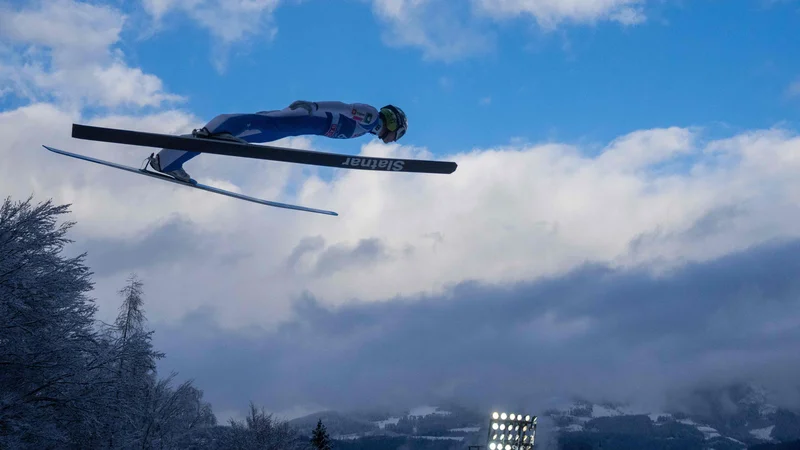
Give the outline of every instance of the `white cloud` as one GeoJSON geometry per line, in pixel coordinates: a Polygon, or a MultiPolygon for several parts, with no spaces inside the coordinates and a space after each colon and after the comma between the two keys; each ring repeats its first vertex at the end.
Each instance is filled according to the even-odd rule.
{"type": "Polygon", "coordinates": [[[180,97],[166,92],[160,78],[127,65],[121,50],[115,48],[126,17],[114,8],[70,0],[54,0],[27,5],[25,9],[15,10],[0,6],[0,38],[4,41],[0,46],[0,87],[32,101],[55,99],[77,109],[87,105],[109,107],[130,106],[134,107],[159,106],[167,102],[180,101],[180,97]]]}
{"type": "Polygon", "coordinates": [[[257,36],[266,36],[269,40],[273,39],[277,32],[277,28],[272,19],[272,15],[282,0],[142,0],[145,11],[159,24],[171,12],[178,12],[184,14],[211,33],[213,40],[210,46],[215,67],[219,72],[224,71],[227,63],[227,54],[231,44],[245,42],[250,38],[257,36]]]}
{"type": "MultiPolygon", "coordinates": [[[[543,27],[551,29],[564,22],[585,23],[607,20],[629,25],[643,22],[645,18],[642,6],[643,0],[474,0],[470,3],[441,0],[361,0],[371,5],[374,15],[385,27],[381,37],[387,46],[397,48],[410,47],[420,49],[425,59],[450,62],[491,51],[495,46],[495,32],[486,25],[485,18],[502,19],[530,14],[543,27]]],[[[283,1],[277,0],[142,0],[143,8],[159,26],[170,13],[178,12],[188,17],[211,33],[213,40],[210,46],[214,64],[218,71],[225,70],[230,45],[246,43],[252,38],[263,35],[272,40],[278,31],[273,19],[273,14],[283,1]]]]}
{"type": "Polygon", "coordinates": [[[481,12],[495,18],[510,18],[526,15],[532,16],[540,26],[549,29],[554,28],[563,23],[568,22],[580,24],[588,24],[600,21],[615,21],[625,25],[638,24],[646,20],[643,10],[644,0],[473,0],[473,5],[481,12]]]}
{"type": "Polygon", "coordinates": [[[494,47],[493,36],[488,32],[477,27],[464,8],[465,3],[440,0],[372,0],[372,8],[375,15],[387,28],[383,35],[384,42],[391,47],[414,47],[422,50],[424,58],[432,60],[453,61],[472,55],[485,53],[494,47]]]}
{"type": "Polygon", "coordinates": [[[31,2],[26,10],[15,11],[4,7],[0,19],[2,37],[19,43],[52,49],[55,64],[71,64],[80,63],[86,60],[93,61],[97,55],[106,53],[108,47],[117,42],[125,19],[119,12],[107,6],[99,6],[87,3],[64,0],[31,2]]]}
{"type": "MultiPolygon", "coordinates": [[[[628,266],[659,260],[670,266],[688,260],[706,260],[774,238],[797,235],[800,205],[800,138],[781,130],[762,130],[705,143],[698,131],[676,128],[637,131],[612,141],[598,157],[587,157],[581,148],[562,144],[520,145],[476,150],[446,157],[460,163],[453,175],[421,175],[340,170],[331,181],[324,181],[304,166],[203,155],[185,165],[197,179],[260,197],[336,210],[340,217],[328,217],[265,207],[164,183],[48,153],[39,145],[47,144],[137,166],[151,150],[70,140],[68,124],[82,118],[52,105],[38,104],[0,114],[1,145],[0,190],[20,199],[30,194],[72,204],[78,246],[89,237],[108,241],[108,246],[137,241],[174,218],[182,218],[192,232],[175,234],[171,239],[188,239],[188,248],[202,248],[202,256],[174,254],[168,262],[156,258],[135,270],[147,281],[152,318],[171,321],[202,305],[225,305],[221,319],[227,326],[273,323],[287,316],[291,300],[307,289],[333,305],[357,298],[369,301],[424,292],[441,292],[446,286],[468,279],[504,283],[561,273],[590,259],[628,266]],[[677,157],[685,160],[686,169],[676,170],[669,164],[677,157]]],[[[145,117],[115,116],[94,123],[179,134],[201,124],[198,118],[175,111],[145,117]]],[[[371,142],[362,147],[365,154],[428,156],[424,150],[371,142]]],[[[98,278],[98,297],[116,303],[115,290],[130,270],[98,278]]]]}
{"type": "Polygon", "coordinates": [[[494,31],[484,21],[486,17],[498,20],[527,16],[532,17],[543,29],[552,30],[565,23],[590,24],[602,21],[611,21],[626,25],[640,24],[646,20],[643,8],[645,0],[474,0],[470,3],[441,0],[370,0],[376,17],[387,26],[383,38],[387,45],[395,47],[413,47],[421,49],[425,59],[451,61],[485,53],[493,49],[495,45],[494,31]]]}
{"type": "Polygon", "coordinates": [[[155,20],[160,21],[167,12],[181,4],[181,0],[142,0],[143,7],[155,20]]]}
{"type": "Polygon", "coordinates": [[[598,159],[599,164],[619,170],[629,169],[638,170],[657,163],[668,160],[680,154],[686,155],[692,152],[694,135],[687,129],[674,127],[667,129],[650,130],[634,132],[613,141],[598,159]]]}
{"type": "Polygon", "coordinates": [[[277,32],[271,25],[271,15],[280,3],[280,0],[174,0],[167,2],[156,0],[145,1],[145,9],[155,17],[160,19],[171,9],[177,9],[187,14],[212,33],[214,37],[219,38],[226,44],[242,40],[250,35],[260,34],[264,31],[261,27],[265,27],[269,35],[277,32]]]}

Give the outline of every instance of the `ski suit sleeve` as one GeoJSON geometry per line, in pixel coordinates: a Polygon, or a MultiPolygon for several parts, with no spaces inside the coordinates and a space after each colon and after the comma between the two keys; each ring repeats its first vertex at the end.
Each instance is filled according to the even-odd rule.
{"type": "Polygon", "coordinates": [[[361,103],[345,103],[337,101],[321,101],[319,102],[314,102],[316,109],[315,113],[320,114],[330,113],[344,116],[354,120],[366,129],[371,129],[377,123],[379,112],[376,108],[370,105],[361,103]]]}

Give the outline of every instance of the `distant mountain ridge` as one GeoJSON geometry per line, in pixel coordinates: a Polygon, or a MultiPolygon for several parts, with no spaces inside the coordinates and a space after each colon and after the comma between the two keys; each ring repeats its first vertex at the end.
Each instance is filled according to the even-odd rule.
{"type": "MultiPolygon", "coordinates": [[[[719,389],[706,389],[693,392],[682,411],[646,411],[621,404],[592,402],[577,400],[562,407],[545,410],[540,413],[539,434],[547,434],[551,439],[544,443],[537,435],[537,448],[569,450],[576,449],[692,449],[739,450],[772,444],[776,445],[800,440],[800,412],[780,408],[768,402],[766,392],[754,386],[741,384],[719,389]]],[[[353,450],[401,447],[405,450],[467,449],[471,445],[485,445],[489,421],[488,413],[447,405],[447,407],[425,406],[406,411],[390,413],[372,412],[320,412],[290,421],[291,425],[308,434],[321,418],[340,449],[353,450]]]]}
{"type": "Polygon", "coordinates": [[[358,412],[342,413],[334,411],[323,411],[292,420],[288,423],[308,435],[316,425],[318,420],[322,420],[332,438],[338,441],[340,449],[343,443],[346,448],[374,448],[371,446],[392,441],[410,445],[408,449],[423,448],[428,449],[451,448],[460,448],[462,444],[480,445],[480,437],[486,430],[486,425],[481,423],[484,415],[464,408],[454,407],[421,406],[410,410],[392,413],[358,412]]]}
{"type": "MultiPolygon", "coordinates": [[[[564,448],[595,448],[583,444],[605,440],[615,440],[624,441],[623,435],[631,441],[649,441],[646,448],[746,449],[755,445],[786,442],[800,440],[800,416],[799,412],[780,408],[768,402],[768,396],[765,390],[751,384],[737,384],[721,388],[699,389],[689,394],[681,411],[648,411],[638,410],[627,405],[610,403],[598,404],[582,401],[577,401],[568,407],[548,410],[543,414],[553,420],[564,448]]],[[[613,448],[629,448],[626,444],[619,442],[613,448]]]]}

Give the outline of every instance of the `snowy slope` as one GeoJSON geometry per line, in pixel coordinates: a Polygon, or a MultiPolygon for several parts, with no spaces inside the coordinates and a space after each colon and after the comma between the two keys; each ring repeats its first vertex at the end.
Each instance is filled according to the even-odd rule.
{"type": "Polygon", "coordinates": [[[800,438],[800,414],[778,408],[769,403],[767,393],[762,389],[748,385],[737,385],[713,390],[698,391],[693,403],[700,406],[697,413],[655,411],[651,412],[620,404],[595,404],[585,401],[576,401],[560,408],[551,409],[546,412],[547,417],[552,418],[561,436],[573,434],[577,436],[589,433],[626,433],[632,435],[649,436],[654,439],[685,438],[703,442],[703,448],[745,448],[755,444],[784,441],[800,438]]]}
{"type": "Polygon", "coordinates": [[[448,441],[459,442],[476,439],[485,428],[485,424],[481,424],[482,415],[461,409],[453,411],[443,407],[428,405],[421,405],[407,411],[403,414],[367,414],[357,413],[347,414],[331,412],[315,414],[293,420],[290,424],[309,434],[320,418],[329,430],[331,437],[338,440],[352,441],[357,439],[384,436],[393,438],[404,437],[433,441],[448,441]],[[327,424],[332,421],[332,426],[327,424]]]}
{"type": "MultiPolygon", "coordinates": [[[[700,406],[696,412],[649,410],[622,404],[575,401],[540,413],[538,440],[542,434],[549,434],[563,444],[573,442],[580,446],[587,442],[605,442],[611,448],[697,448],[721,450],[741,450],[757,444],[783,442],[800,439],[800,414],[778,408],[768,402],[766,392],[745,386],[698,392],[692,404],[700,406]]],[[[485,445],[489,413],[482,411],[473,411],[451,405],[443,406],[421,405],[408,410],[389,413],[329,413],[328,419],[322,417],[332,436],[344,444],[354,445],[364,438],[365,448],[449,449],[451,445],[467,447],[471,445],[485,445]]],[[[315,425],[319,414],[294,421],[309,434],[315,425]]]]}

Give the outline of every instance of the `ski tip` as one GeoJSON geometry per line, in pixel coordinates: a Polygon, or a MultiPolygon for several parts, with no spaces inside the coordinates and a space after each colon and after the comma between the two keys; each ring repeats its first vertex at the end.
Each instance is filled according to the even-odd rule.
{"type": "Polygon", "coordinates": [[[325,210],[314,209],[306,208],[302,208],[301,211],[311,212],[325,215],[334,216],[339,216],[339,214],[333,211],[325,210]]]}

